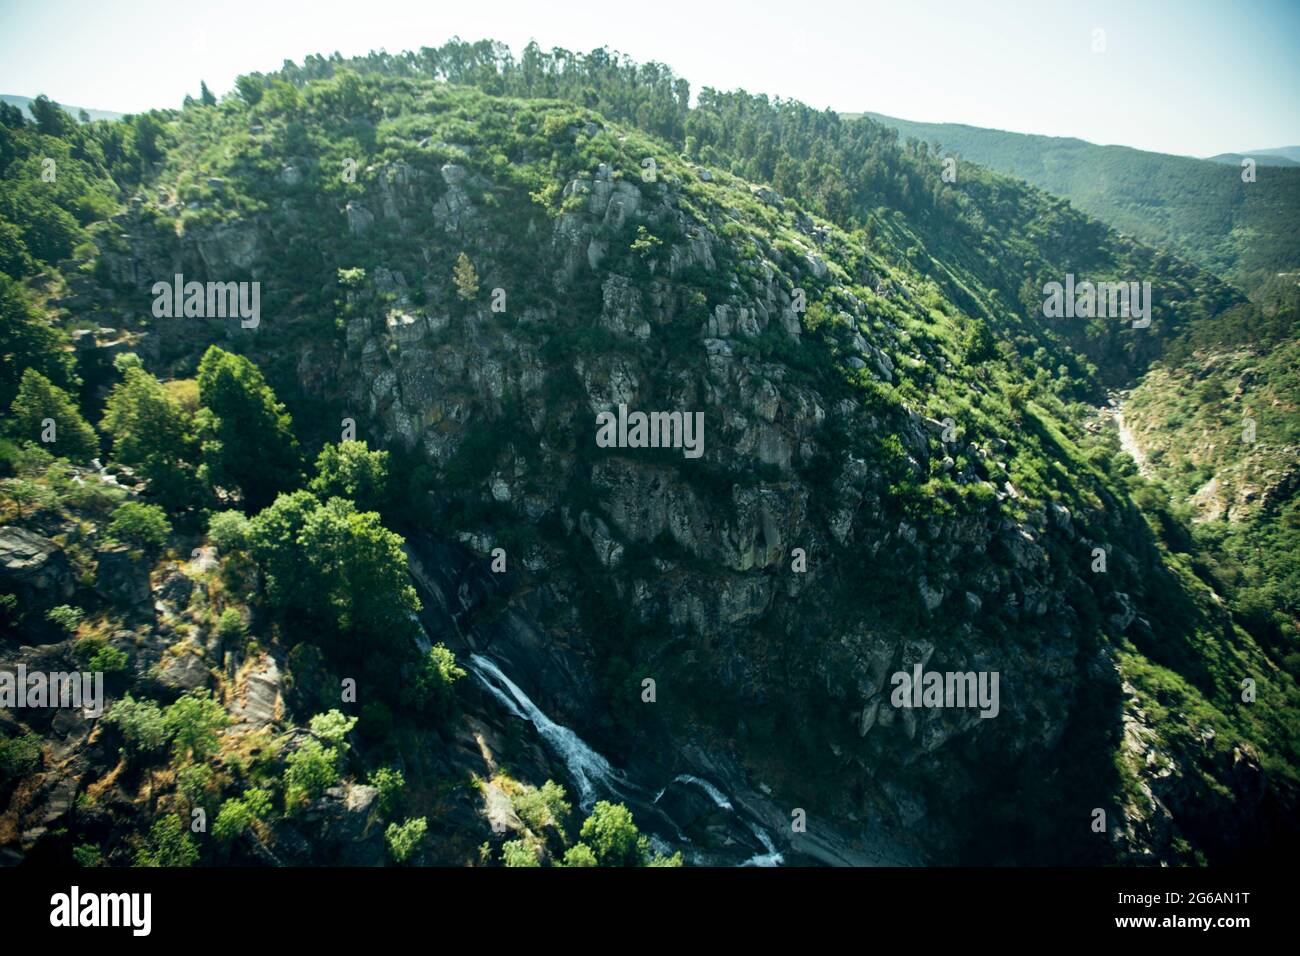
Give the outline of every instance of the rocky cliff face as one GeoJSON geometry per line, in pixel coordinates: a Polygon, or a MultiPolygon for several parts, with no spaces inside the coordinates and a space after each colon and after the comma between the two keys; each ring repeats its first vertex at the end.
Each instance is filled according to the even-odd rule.
{"type": "MultiPolygon", "coordinates": [[[[261,212],[170,233],[153,224],[172,201],[164,169],[158,199],[143,197],[103,242],[99,300],[157,370],[179,369],[215,337],[250,353],[317,423],[354,420],[358,437],[398,451],[429,476],[407,535],[428,631],[464,654],[488,653],[537,704],[642,781],[721,774],[786,849],[829,862],[1175,859],[1174,840],[1201,834],[1188,808],[1224,773],[1169,769],[1146,732],[1141,697],[1122,674],[1124,655],[1168,641],[1150,602],[1166,574],[1146,526],[1100,471],[1083,469],[1060,482],[1048,462],[1084,439],[1077,424],[1040,405],[997,425],[988,414],[1000,386],[954,348],[967,317],[893,251],[815,219],[770,189],[667,159],[646,182],[640,134],[590,120],[527,139],[504,169],[482,143],[446,143],[436,109],[395,158],[368,164],[345,195],[323,185],[335,172],[265,132],[241,140],[222,175],[254,195],[276,195],[261,212]],[[177,271],[199,280],[261,280],[268,306],[257,331],[219,320],[142,320],[148,285],[177,271]],[[704,414],[703,456],[689,459],[679,448],[599,447],[597,414],[620,409],[704,414]],[[997,673],[1000,697],[995,718],[971,708],[905,708],[890,701],[894,673],[923,671],[997,673]],[[474,265],[478,288],[457,290],[452,267],[461,253],[474,265]],[[797,807],[823,826],[796,834],[788,823],[797,807]],[[1095,807],[1111,814],[1099,837],[1090,830],[1095,807]],[[279,170],[250,172],[270,154],[279,170]],[[1041,479],[1027,490],[1012,472],[1041,479]]],[[[313,819],[349,854],[366,852],[365,787],[332,793],[313,819]]],[[[245,676],[247,720],[281,718],[274,660],[245,676]]],[[[57,576],[57,563],[34,542],[6,538],[6,574],[57,576]]],[[[200,642],[157,674],[166,686],[189,687],[219,662],[200,642]]],[[[498,702],[476,689],[472,717],[492,737],[509,723],[498,702]]],[[[450,768],[483,759],[469,725],[452,734],[450,768]]],[[[554,756],[534,744],[521,760],[559,775],[554,756]]],[[[487,105],[525,128],[535,118],[502,101],[487,105]]],[[[1222,615],[1200,605],[1189,613],[1227,628],[1222,615]]]]}

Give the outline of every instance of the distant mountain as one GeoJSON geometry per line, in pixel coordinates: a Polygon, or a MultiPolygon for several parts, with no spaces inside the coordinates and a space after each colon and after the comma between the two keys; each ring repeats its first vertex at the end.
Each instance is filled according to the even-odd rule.
{"type": "Polygon", "coordinates": [[[1251,150],[1241,154],[1254,157],[1264,156],[1279,157],[1287,159],[1297,164],[1300,164],[1300,146],[1295,145],[1283,147],[1251,150]]]}
{"type": "Polygon", "coordinates": [[[1237,171],[1224,168],[1221,162],[1144,151],[1122,146],[1101,146],[1078,139],[1014,133],[959,124],[914,122],[872,113],[862,114],[907,136],[937,145],[970,161],[1015,176],[1066,199],[1120,231],[1174,251],[1232,280],[1259,301],[1273,301],[1285,292],[1279,273],[1300,270],[1300,168],[1263,163],[1265,154],[1290,161],[1289,147],[1252,153],[1263,169],[1254,183],[1243,183],[1237,171]]]}
{"type": "Polygon", "coordinates": [[[1237,166],[1246,158],[1254,159],[1258,166],[1285,167],[1300,167],[1300,162],[1285,155],[1288,150],[1300,150],[1296,147],[1284,147],[1276,150],[1256,150],[1239,153],[1224,153],[1209,157],[1207,161],[1237,166]]]}
{"type": "MultiPolygon", "coordinates": [[[[100,120],[120,120],[125,114],[119,112],[86,108],[67,104],[59,104],[62,109],[77,119],[83,110],[89,117],[91,121],[100,120]]],[[[24,111],[25,115],[30,118],[32,114],[29,105],[35,98],[10,94],[0,94],[0,101],[12,105],[17,106],[24,111]]]]}

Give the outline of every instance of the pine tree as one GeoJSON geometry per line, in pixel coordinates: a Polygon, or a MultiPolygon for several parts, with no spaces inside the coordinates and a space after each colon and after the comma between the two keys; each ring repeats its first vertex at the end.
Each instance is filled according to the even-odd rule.
{"type": "Polygon", "coordinates": [[[94,430],[81,415],[69,394],[55,385],[37,371],[29,368],[25,370],[18,391],[12,405],[12,433],[16,438],[47,442],[51,451],[55,454],[73,461],[86,461],[98,455],[98,439],[94,430]]]}

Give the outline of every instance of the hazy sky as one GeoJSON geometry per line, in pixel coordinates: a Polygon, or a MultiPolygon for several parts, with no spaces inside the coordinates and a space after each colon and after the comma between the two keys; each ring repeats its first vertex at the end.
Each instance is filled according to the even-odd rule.
{"type": "Polygon", "coordinates": [[[457,2],[227,0],[209,5],[179,0],[0,0],[0,92],[33,96],[42,92],[63,103],[128,112],[175,106],[204,79],[218,95],[229,91],[239,73],[270,70],[310,53],[360,54],[372,49],[402,50],[437,45],[451,37],[500,39],[518,53],[529,40],[582,52],[603,44],[638,59],[666,62],[693,84],[799,98],[817,108],[875,111],[921,121],[949,121],[1200,156],[1300,143],[1300,0],[1086,0],[1072,4],[1050,0],[841,0],[750,0],[743,2],[652,0],[576,4],[559,0],[461,0],[457,2]],[[1092,52],[1096,29],[1104,30],[1105,52],[1092,52]]]}

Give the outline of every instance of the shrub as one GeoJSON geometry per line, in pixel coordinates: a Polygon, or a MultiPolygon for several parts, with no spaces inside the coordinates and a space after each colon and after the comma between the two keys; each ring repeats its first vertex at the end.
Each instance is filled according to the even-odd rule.
{"type": "Polygon", "coordinates": [[[578,843],[567,850],[560,865],[566,867],[594,867],[598,866],[596,858],[590,847],[583,843],[578,843]]]}
{"type": "Polygon", "coordinates": [[[339,781],[340,775],[338,768],[339,754],[335,749],[323,746],[318,740],[309,739],[287,757],[284,777],[286,807],[293,807],[316,797],[339,781]]]}
{"type": "Polygon", "coordinates": [[[212,784],[214,778],[214,774],[211,768],[205,764],[191,764],[179,770],[176,775],[177,781],[177,788],[190,804],[199,804],[212,784]]]}
{"type": "Polygon", "coordinates": [[[345,738],[353,729],[357,723],[357,717],[347,717],[335,708],[324,714],[319,714],[311,718],[309,726],[312,733],[328,746],[336,748],[339,753],[346,753],[350,747],[345,738]]]}
{"type": "Polygon", "coordinates": [[[199,853],[179,817],[168,815],[158,819],[151,829],[146,845],[136,853],[136,865],[146,867],[188,867],[198,860],[199,853]]]}
{"type": "Polygon", "coordinates": [[[129,658],[126,652],[110,645],[105,637],[98,635],[90,635],[77,640],[74,645],[74,657],[84,671],[114,673],[124,672],[129,664],[129,658]]]}
{"type": "Polygon", "coordinates": [[[227,646],[238,646],[246,634],[246,630],[243,618],[239,611],[232,607],[228,607],[223,610],[218,618],[216,626],[216,636],[227,646]]]}
{"type": "Polygon", "coordinates": [[[69,633],[75,631],[84,616],[84,611],[80,608],[68,605],[59,605],[48,610],[45,615],[47,620],[69,633]]]}
{"type": "Polygon", "coordinates": [[[386,843],[393,859],[399,863],[405,862],[414,852],[424,837],[427,830],[427,818],[410,818],[400,825],[395,823],[389,825],[385,832],[386,843]]]}
{"type": "Polygon", "coordinates": [[[161,550],[172,530],[171,526],[162,508],[156,505],[133,502],[128,502],[119,506],[114,512],[107,528],[109,535],[135,549],[151,554],[161,550]]]}
{"type": "Polygon", "coordinates": [[[98,846],[88,843],[76,846],[72,851],[73,858],[78,866],[90,868],[102,866],[104,862],[102,852],[98,846]]]}
{"type": "Polygon", "coordinates": [[[505,867],[516,867],[535,868],[540,866],[537,850],[524,840],[515,840],[504,843],[502,847],[502,857],[505,867]]]}
{"type": "Polygon", "coordinates": [[[441,643],[432,647],[410,685],[404,689],[403,696],[408,704],[423,712],[444,713],[449,710],[453,699],[453,688],[456,681],[466,676],[466,671],[457,664],[454,653],[441,643]]]}
{"type": "Polygon", "coordinates": [[[570,803],[566,802],[564,788],[552,780],[548,780],[539,788],[527,788],[513,796],[512,803],[516,813],[532,831],[539,831],[547,826],[559,827],[571,809],[570,803]]]}
{"type": "Polygon", "coordinates": [[[382,767],[375,770],[370,774],[369,783],[377,789],[379,802],[382,811],[387,814],[395,810],[400,802],[402,793],[405,787],[405,779],[401,771],[395,768],[387,767],[382,767]]]}
{"type": "Polygon", "coordinates": [[[218,731],[230,723],[230,719],[221,704],[206,690],[195,690],[185,694],[167,708],[163,718],[164,724],[173,740],[174,754],[177,759],[204,760],[218,749],[218,731]]]}
{"type": "Polygon", "coordinates": [[[42,740],[34,734],[29,733],[0,742],[0,782],[23,778],[36,769],[41,759],[42,747],[42,740]]]}
{"type": "Polygon", "coordinates": [[[259,822],[268,814],[271,808],[271,794],[265,790],[246,790],[242,798],[231,798],[224,802],[213,825],[213,835],[219,842],[228,843],[245,833],[254,823],[259,822]]]}

